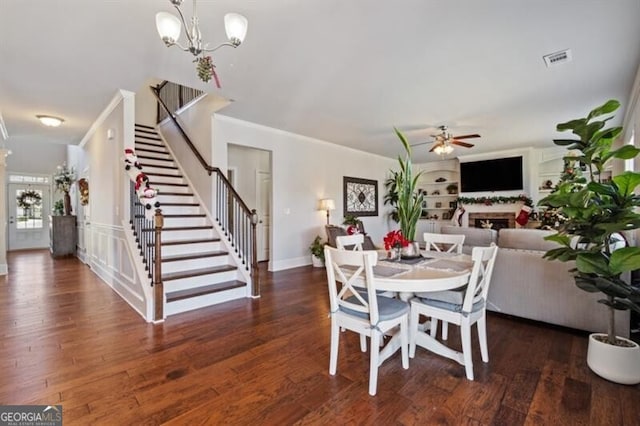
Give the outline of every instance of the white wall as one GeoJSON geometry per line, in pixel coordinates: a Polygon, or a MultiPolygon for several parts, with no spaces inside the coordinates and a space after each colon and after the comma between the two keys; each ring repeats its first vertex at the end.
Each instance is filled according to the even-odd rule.
{"type": "MultiPolygon", "coordinates": [[[[136,310],[147,319],[151,319],[151,290],[150,283],[141,269],[142,262],[136,249],[127,237],[128,215],[129,181],[123,167],[124,148],[134,146],[134,123],[135,117],[134,94],[126,91],[119,91],[90,129],[78,148],[83,151],[70,150],[69,159],[80,173],[89,180],[89,205],[77,211],[83,215],[80,222],[83,228],[80,233],[83,237],[86,250],[84,260],[99,277],[117,292],[136,310]],[[107,137],[109,129],[114,136],[111,140],[107,137]]],[[[76,196],[76,206],[80,205],[76,196]]]]}
{"type": "MultiPolygon", "coordinates": [[[[229,103],[213,96],[206,96],[177,114],[180,123],[194,145],[208,164],[211,164],[210,160],[212,149],[212,116],[215,111],[229,103]]],[[[201,198],[207,209],[211,212],[212,198],[212,178],[206,171],[188,146],[172,121],[166,120],[160,124],[160,129],[172,152],[184,170],[195,191],[201,198]]]]}
{"type": "Polygon", "coordinates": [[[7,157],[7,170],[11,172],[15,172],[39,174],[51,174],[55,171],[56,167],[66,161],[67,157],[67,145],[52,143],[40,143],[36,142],[24,143],[12,143],[10,139],[7,143],[7,148],[11,150],[12,154],[7,157]]]}
{"type": "Polygon", "coordinates": [[[151,91],[150,86],[155,86],[161,81],[158,79],[148,79],[138,90],[136,93],[135,102],[135,119],[137,124],[141,124],[154,127],[157,119],[157,102],[155,97],[151,91]]]}
{"type": "Polygon", "coordinates": [[[376,243],[381,243],[384,235],[389,229],[382,201],[384,194],[383,183],[389,170],[397,166],[397,160],[374,155],[318,140],[216,114],[213,129],[214,140],[212,164],[227,171],[228,144],[245,146],[272,151],[272,196],[271,257],[269,266],[272,271],[310,264],[310,256],[308,248],[315,235],[321,235],[325,239],[326,212],[317,210],[319,199],[332,198],[336,203],[336,210],[331,213],[331,223],[341,224],[343,219],[343,177],[347,176],[378,180],[378,201],[379,215],[375,217],[362,217],[366,229],[376,243]]]}
{"type": "Polygon", "coordinates": [[[234,188],[242,198],[250,209],[258,209],[257,203],[256,171],[271,171],[269,151],[262,150],[234,145],[229,145],[228,150],[228,167],[238,169],[235,177],[234,188]]]}

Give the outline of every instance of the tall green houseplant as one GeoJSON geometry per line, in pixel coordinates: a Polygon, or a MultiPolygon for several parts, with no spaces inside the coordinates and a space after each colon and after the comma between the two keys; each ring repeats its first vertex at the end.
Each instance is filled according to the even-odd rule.
{"type": "Polygon", "coordinates": [[[573,120],[557,125],[557,131],[570,131],[578,138],[553,140],[556,145],[565,146],[570,152],[565,158],[565,171],[555,191],[540,201],[538,205],[557,209],[567,220],[560,225],[557,233],[545,238],[559,243],[562,247],[550,250],[544,254],[548,260],[576,261],[576,268],[571,270],[575,278],[576,286],[588,292],[601,292],[606,297],[598,301],[609,307],[609,317],[606,343],[615,344],[615,310],[633,310],[640,313],[640,292],[623,279],[624,274],[640,268],[640,247],[629,247],[621,232],[640,228],[640,215],[636,211],[640,203],[640,197],[633,193],[640,182],[640,173],[627,171],[606,181],[601,178],[610,159],[634,159],[640,151],[629,144],[614,150],[612,144],[622,132],[622,127],[605,128],[606,123],[614,116],[600,117],[613,113],[621,105],[615,100],[609,100],[604,104],[592,110],[587,117],[573,120]],[[624,246],[613,251],[614,245],[624,246]]]}
{"type": "Polygon", "coordinates": [[[413,173],[411,157],[411,148],[403,134],[396,128],[394,128],[396,134],[400,140],[405,151],[404,158],[398,155],[399,170],[391,172],[395,180],[395,189],[397,194],[396,203],[396,207],[398,220],[402,234],[408,241],[415,241],[416,226],[422,212],[423,196],[416,191],[417,182],[422,172],[413,173]]]}

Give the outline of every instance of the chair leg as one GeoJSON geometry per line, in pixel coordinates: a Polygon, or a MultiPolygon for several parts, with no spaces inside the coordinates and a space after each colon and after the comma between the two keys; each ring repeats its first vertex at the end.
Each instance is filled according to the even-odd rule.
{"type": "Polygon", "coordinates": [[[442,340],[445,340],[445,342],[448,338],[448,322],[444,321],[442,321],[442,340]]]}
{"type": "Polygon", "coordinates": [[[438,319],[434,318],[431,318],[431,324],[430,333],[431,337],[436,338],[437,335],[438,319]]]}
{"type": "Polygon", "coordinates": [[[415,358],[416,344],[419,323],[419,313],[415,307],[410,310],[409,333],[409,355],[411,358],[415,358]]]}
{"type": "Polygon", "coordinates": [[[376,330],[372,330],[371,336],[370,367],[369,389],[369,393],[371,396],[375,396],[377,391],[377,381],[379,361],[379,349],[380,333],[376,330]]]}
{"type": "Polygon", "coordinates": [[[473,369],[472,353],[471,346],[471,327],[468,321],[463,321],[460,327],[462,346],[463,356],[467,379],[472,381],[474,380],[473,369]]]}
{"type": "Polygon", "coordinates": [[[477,323],[478,335],[481,353],[481,357],[483,362],[487,363],[489,361],[487,340],[486,321],[486,315],[484,314],[478,319],[477,323]]]}
{"type": "MultiPolygon", "coordinates": [[[[408,324],[409,320],[408,315],[402,316],[400,327],[401,350],[402,360],[402,365],[404,369],[409,369],[409,355],[408,357],[409,338],[408,333],[409,335],[408,324]]],[[[417,329],[417,323],[416,325],[416,331],[417,329]]]]}
{"type": "Polygon", "coordinates": [[[362,334],[360,334],[360,344],[361,352],[366,352],[367,350],[366,335],[362,334]]]}
{"type": "Polygon", "coordinates": [[[330,356],[330,369],[329,371],[330,375],[336,375],[338,353],[340,332],[340,328],[337,326],[336,321],[332,318],[331,325],[331,333],[330,356]]]}

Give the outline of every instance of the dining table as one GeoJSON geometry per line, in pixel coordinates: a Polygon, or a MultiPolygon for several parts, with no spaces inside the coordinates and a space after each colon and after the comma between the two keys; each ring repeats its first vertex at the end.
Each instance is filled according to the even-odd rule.
{"type": "MultiPolygon", "coordinates": [[[[395,293],[400,300],[409,301],[417,293],[436,292],[455,289],[465,286],[468,282],[473,264],[470,255],[423,250],[418,258],[410,259],[389,259],[386,251],[378,251],[378,262],[373,268],[376,290],[395,293]]],[[[427,333],[420,332],[418,336],[420,346],[442,356],[455,360],[460,364],[464,365],[462,353],[445,346],[427,333]]],[[[380,364],[394,354],[401,346],[399,333],[393,333],[389,341],[380,352],[380,364]]],[[[365,286],[363,281],[353,283],[356,285],[365,286]]]]}

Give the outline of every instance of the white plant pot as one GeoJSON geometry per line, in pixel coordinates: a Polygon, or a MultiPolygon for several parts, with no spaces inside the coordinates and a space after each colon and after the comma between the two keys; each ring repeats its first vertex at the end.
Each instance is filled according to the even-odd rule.
{"type": "Polygon", "coordinates": [[[312,266],[315,267],[324,267],[324,262],[318,257],[314,255],[311,256],[312,262],[312,266]]]}
{"type": "Polygon", "coordinates": [[[622,347],[608,344],[595,339],[594,336],[606,336],[606,334],[598,333],[594,333],[589,336],[589,341],[587,359],[587,363],[591,370],[598,375],[610,381],[621,384],[632,385],[640,383],[640,346],[631,340],[620,337],[616,338],[632,343],[634,347],[622,347]]]}

